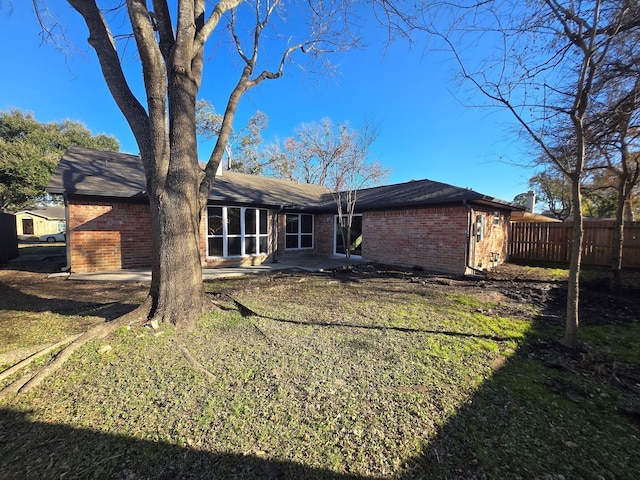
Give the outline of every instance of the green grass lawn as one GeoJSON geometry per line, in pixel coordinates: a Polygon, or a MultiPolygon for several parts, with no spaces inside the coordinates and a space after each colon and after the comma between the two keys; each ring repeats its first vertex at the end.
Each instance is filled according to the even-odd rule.
{"type": "MultiPolygon", "coordinates": [[[[324,275],[278,274],[208,283],[207,289],[214,294],[228,294],[261,315],[243,317],[226,295],[217,295],[221,309],[202,318],[195,333],[185,334],[164,326],[157,332],[144,328],[122,329],[108,339],[86,345],[61,370],[29,395],[9,397],[0,403],[0,478],[98,478],[131,479],[154,478],[244,478],[248,479],[355,478],[636,479],[640,470],[640,429],[633,413],[640,408],[637,385],[620,380],[638,371],[640,330],[637,323],[586,327],[581,352],[566,352],[555,341],[562,326],[539,323],[535,307],[518,309],[511,305],[514,315],[503,316],[508,300],[485,292],[417,284],[400,277],[356,281],[324,275]],[[195,369],[185,358],[185,347],[204,370],[195,369]]],[[[54,313],[39,313],[44,323],[54,313]]]]}

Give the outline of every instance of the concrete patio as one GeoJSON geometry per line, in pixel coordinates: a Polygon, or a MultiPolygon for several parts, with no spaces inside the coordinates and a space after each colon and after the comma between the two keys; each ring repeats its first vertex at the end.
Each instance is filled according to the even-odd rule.
{"type": "MultiPolygon", "coordinates": [[[[260,265],[203,269],[203,279],[230,278],[250,274],[255,274],[286,270],[295,270],[311,272],[318,272],[341,267],[346,265],[346,260],[344,256],[332,256],[313,253],[281,256],[276,263],[269,261],[260,265]]],[[[151,270],[147,268],[139,268],[85,273],[53,274],[57,276],[68,275],[69,279],[87,281],[113,281],[136,282],[151,282],[151,270]]],[[[351,264],[363,264],[362,260],[351,258],[351,264]]]]}

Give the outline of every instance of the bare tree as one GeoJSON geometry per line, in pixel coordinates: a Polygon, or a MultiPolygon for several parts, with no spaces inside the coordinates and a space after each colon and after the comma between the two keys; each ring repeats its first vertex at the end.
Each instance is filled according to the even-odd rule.
{"type": "MultiPolygon", "coordinates": [[[[251,174],[260,174],[265,166],[260,160],[259,148],[262,143],[262,132],[267,128],[268,118],[264,112],[257,111],[242,128],[233,130],[225,148],[227,159],[226,169],[251,174]]],[[[219,136],[223,120],[223,116],[215,111],[214,105],[205,100],[198,100],[196,104],[196,129],[198,134],[208,140],[216,140],[219,136]]]]}
{"type": "Polygon", "coordinates": [[[273,176],[310,184],[322,185],[332,190],[338,212],[338,224],[349,267],[352,253],[359,245],[363,238],[351,238],[358,191],[363,187],[379,185],[390,172],[377,161],[369,159],[369,149],[379,135],[379,126],[369,119],[365,121],[361,129],[352,128],[345,124],[334,125],[331,119],[325,118],[319,122],[302,124],[297,130],[295,136],[285,139],[282,146],[278,143],[272,144],[266,149],[269,160],[267,172],[273,176]]]}
{"type": "MultiPolygon", "coordinates": [[[[213,3],[202,0],[179,0],[171,5],[165,0],[124,0],[113,8],[113,2],[90,0],[67,0],[79,14],[89,30],[89,43],[95,51],[109,90],[132,130],[138,145],[146,177],[153,233],[152,280],[149,295],[140,312],[157,321],[170,322],[181,328],[191,329],[207,305],[202,282],[198,242],[199,225],[216,173],[231,135],[234,117],[241,98],[248,90],[266,81],[280,78],[294,56],[324,63],[322,68],[329,68],[331,55],[354,45],[358,41],[353,34],[350,14],[354,5],[349,1],[284,3],[280,0],[221,0],[213,3]],[[196,100],[205,67],[205,46],[212,38],[220,44],[227,39],[240,64],[235,85],[229,93],[216,142],[205,168],[200,167],[196,138],[196,100]],[[136,47],[144,81],[144,97],[138,98],[131,88],[122,61],[124,48],[136,47]],[[122,32],[122,18],[128,19],[132,30],[122,32]],[[286,23],[285,18],[294,14],[300,21],[286,23]]],[[[42,13],[46,5],[42,0],[32,0],[43,24],[51,32],[60,31],[50,25],[45,25],[46,17],[42,13]]],[[[232,69],[235,62],[229,60],[225,68],[232,69]]]]}
{"type": "Polygon", "coordinates": [[[352,238],[354,216],[356,212],[356,207],[358,192],[365,187],[379,185],[389,174],[389,170],[385,169],[378,161],[368,161],[370,147],[379,135],[379,129],[377,125],[367,122],[361,131],[352,130],[341,134],[345,147],[338,161],[334,163],[334,178],[333,194],[338,213],[337,217],[346,258],[347,268],[350,268],[351,256],[354,250],[358,248],[362,242],[362,235],[356,238],[352,238]]]}
{"type": "Polygon", "coordinates": [[[326,186],[334,189],[337,180],[335,176],[336,168],[346,157],[346,153],[357,133],[344,124],[334,125],[331,119],[325,118],[319,122],[303,123],[297,128],[294,136],[286,138],[281,146],[279,142],[271,145],[267,148],[267,153],[270,157],[269,162],[270,167],[269,171],[270,175],[299,182],[326,186]]]}
{"type": "Polygon", "coordinates": [[[630,29],[620,34],[612,46],[612,59],[602,70],[594,86],[599,94],[593,107],[589,127],[591,148],[605,171],[600,174],[600,183],[606,182],[613,185],[616,196],[615,216],[616,220],[615,237],[615,246],[613,251],[611,285],[612,289],[619,290],[622,286],[622,267],[625,220],[632,218],[631,197],[640,179],[640,32],[636,29],[630,29]]]}
{"type": "Polygon", "coordinates": [[[510,113],[523,132],[566,177],[571,185],[574,226],[565,327],[564,344],[576,347],[579,322],[579,281],[583,234],[582,199],[581,182],[585,173],[588,140],[587,125],[588,115],[596,94],[594,87],[599,71],[609,63],[612,46],[622,33],[637,29],[640,22],[640,9],[634,0],[580,0],[576,1],[544,0],[529,2],[487,0],[467,3],[443,2],[419,6],[404,16],[406,29],[419,29],[442,41],[455,60],[462,79],[489,102],[489,106],[505,108],[510,113]]]}

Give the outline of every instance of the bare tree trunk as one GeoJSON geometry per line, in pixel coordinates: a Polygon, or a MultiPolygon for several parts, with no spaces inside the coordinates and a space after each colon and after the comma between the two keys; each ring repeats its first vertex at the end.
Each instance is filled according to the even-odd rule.
{"type": "Polygon", "coordinates": [[[625,207],[628,198],[627,183],[622,177],[618,186],[618,195],[616,213],[616,219],[614,231],[614,245],[612,259],[612,267],[610,287],[614,291],[620,291],[622,287],[622,266],[624,237],[625,215],[625,207]]]}
{"type": "Polygon", "coordinates": [[[579,321],[579,288],[580,284],[579,280],[581,263],[583,236],[583,219],[581,209],[582,202],[581,200],[580,177],[579,173],[575,173],[571,175],[572,187],[573,213],[574,218],[573,233],[573,244],[571,252],[568,285],[568,293],[566,309],[566,319],[564,339],[564,344],[574,349],[577,345],[579,321]]]}
{"type": "Polygon", "coordinates": [[[150,290],[153,305],[152,318],[160,322],[167,321],[182,329],[192,330],[201,314],[205,311],[206,301],[203,284],[199,250],[198,228],[201,217],[196,184],[183,181],[180,189],[153,199],[150,206],[158,212],[153,216],[154,256],[152,282],[150,290]]]}
{"type": "Polygon", "coordinates": [[[169,139],[169,162],[155,160],[156,165],[168,165],[168,171],[164,183],[152,180],[153,192],[150,196],[155,257],[150,294],[153,300],[152,317],[159,322],[169,322],[182,329],[193,330],[198,319],[205,310],[205,298],[199,249],[199,227],[206,201],[199,191],[206,175],[198,163],[197,143],[194,123],[198,83],[179,59],[170,63],[168,96],[169,108],[169,126],[163,132],[165,139],[167,134],[169,139]]]}

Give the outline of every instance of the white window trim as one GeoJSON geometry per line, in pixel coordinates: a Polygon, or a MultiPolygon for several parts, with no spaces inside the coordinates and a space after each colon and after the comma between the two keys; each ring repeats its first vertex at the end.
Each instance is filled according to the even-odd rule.
{"type": "Polygon", "coordinates": [[[269,209],[254,207],[242,207],[231,205],[224,206],[214,205],[207,205],[207,223],[205,227],[206,235],[206,258],[234,258],[255,257],[269,254],[268,250],[269,226],[269,209]],[[208,221],[209,216],[208,211],[209,208],[222,208],[222,234],[210,235],[208,221]],[[228,232],[228,208],[240,208],[240,225],[241,229],[240,234],[234,234],[230,235],[228,232]],[[267,251],[258,253],[246,253],[245,246],[245,242],[246,238],[256,238],[256,247],[259,251],[261,238],[267,238],[267,251]],[[256,233],[246,235],[245,217],[247,209],[256,211],[255,221],[256,233]],[[223,256],[210,255],[209,248],[209,238],[222,237],[223,256]],[[240,255],[229,255],[228,246],[228,238],[240,238],[241,251],[240,255]],[[266,225],[268,233],[260,234],[260,211],[267,211],[266,225]]]}
{"type": "MultiPolygon", "coordinates": [[[[343,256],[347,257],[345,253],[337,253],[337,237],[339,232],[337,231],[338,225],[338,219],[339,215],[334,214],[334,222],[333,245],[333,255],[342,257],[343,256]]],[[[351,258],[360,259],[363,257],[360,255],[351,254],[351,258]]],[[[363,217],[363,214],[353,214],[353,217],[363,217]]],[[[346,217],[346,213],[341,216],[346,217]]]]}
{"type": "Polygon", "coordinates": [[[315,247],[315,218],[313,214],[301,213],[285,213],[285,226],[284,230],[285,240],[285,250],[293,251],[302,250],[313,250],[315,247]],[[286,231],[287,227],[287,216],[294,216],[294,215],[298,217],[298,229],[297,233],[289,233],[286,231]],[[302,232],[302,215],[307,215],[311,217],[312,227],[310,232],[302,232]],[[297,241],[298,247],[296,248],[287,247],[287,236],[297,236],[297,241]],[[310,247],[302,247],[302,235],[311,236],[312,244],[310,247]]]}

